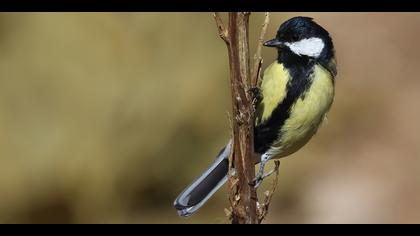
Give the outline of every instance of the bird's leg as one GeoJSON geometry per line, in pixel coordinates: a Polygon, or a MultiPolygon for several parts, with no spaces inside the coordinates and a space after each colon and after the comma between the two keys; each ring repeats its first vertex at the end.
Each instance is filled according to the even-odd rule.
{"type": "Polygon", "coordinates": [[[265,164],[270,160],[270,156],[267,154],[263,154],[262,156],[261,154],[261,159],[258,173],[257,173],[256,177],[253,182],[254,187],[256,188],[262,183],[263,179],[275,172],[274,171],[270,171],[268,174],[264,174],[264,172],[265,164]]]}

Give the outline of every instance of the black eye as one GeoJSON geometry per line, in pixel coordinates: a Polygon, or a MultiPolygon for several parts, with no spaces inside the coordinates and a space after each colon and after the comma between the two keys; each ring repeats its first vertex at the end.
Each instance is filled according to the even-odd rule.
{"type": "Polygon", "coordinates": [[[299,40],[299,36],[297,35],[292,35],[292,41],[298,41],[299,40]]]}

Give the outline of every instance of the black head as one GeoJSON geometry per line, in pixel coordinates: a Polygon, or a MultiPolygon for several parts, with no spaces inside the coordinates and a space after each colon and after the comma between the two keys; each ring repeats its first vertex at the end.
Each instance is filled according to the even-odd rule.
{"type": "Polygon", "coordinates": [[[275,39],[270,40],[264,43],[264,46],[279,48],[279,54],[282,50],[286,53],[292,53],[300,57],[306,57],[324,60],[330,60],[334,52],[332,40],[328,32],[309,17],[294,17],[286,21],[280,26],[275,39]]]}

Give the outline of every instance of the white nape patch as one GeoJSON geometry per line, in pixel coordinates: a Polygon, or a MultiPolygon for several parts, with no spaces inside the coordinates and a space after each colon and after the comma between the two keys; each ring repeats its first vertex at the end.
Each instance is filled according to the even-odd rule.
{"type": "Polygon", "coordinates": [[[303,39],[299,41],[291,43],[285,43],[285,45],[289,47],[291,51],[298,55],[303,55],[311,57],[318,57],[321,53],[324,47],[324,43],[322,39],[317,37],[313,37],[311,38],[303,39]]]}

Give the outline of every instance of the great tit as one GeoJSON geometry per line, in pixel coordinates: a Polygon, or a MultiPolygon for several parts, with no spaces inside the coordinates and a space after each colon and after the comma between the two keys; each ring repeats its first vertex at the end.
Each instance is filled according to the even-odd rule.
{"type": "MultiPolygon", "coordinates": [[[[256,186],[264,177],[264,166],[268,160],[287,156],[297,151],[309,141],[325,118],[332,104],[334,96],[334,82],[337,72],[336,67],[335,52],[332,40],[328,32],[309,17],[292,17],[279,27],[275,38],[264,43],[264,46],[277,48],[278,54],[277,58],[264,72],[260,90],[260,98],[256,107],[254,135],[254,148],[257,155],[256,163],[261,163],[256,177],[256,186]]],[[[175,200],[174,206],[180,216],[189,216],[195,212],[226,182],[228,173],[228,159],[231,149],[231,140],[219,154],[215,162],[198,178],[183,191],[175,200]]]]}

